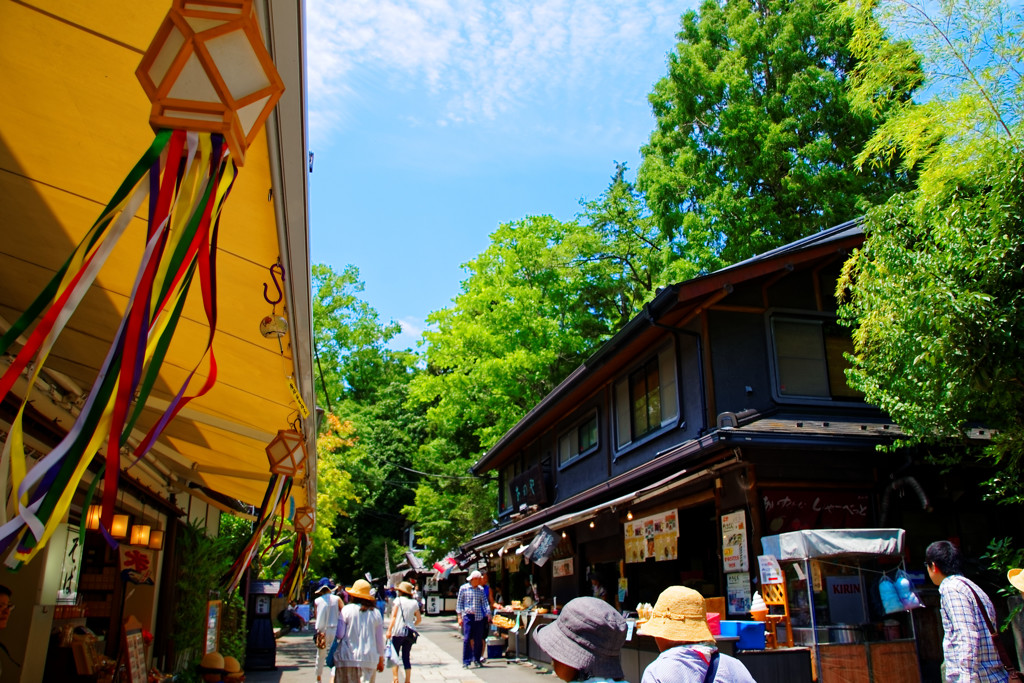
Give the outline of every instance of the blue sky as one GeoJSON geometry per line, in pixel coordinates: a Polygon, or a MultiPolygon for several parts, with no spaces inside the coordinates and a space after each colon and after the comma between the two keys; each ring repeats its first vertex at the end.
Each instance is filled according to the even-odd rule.
{"type": "Polygon", "coordinates": [[[654,83],[666,73],[666,54],[673,48],[680,15],[694,3],[656,0],[345,0],[308,0],[307,8],[310,144],[316,160],[310,182],[312,260],[338,269],[355,264],[366,286],[363,296],[385,319],[401,322],[404,331],[392,346],[414,346],[430,312],[449,306],[466,274],[460,267],[486,248],[497,225],[529,215],[548,214],[567,221],[578,212],[580,199],[596,199],[607,187],[616,161],[628,163],[633,174],[639,163],[639,150],[655,124],[646,99],[654,83]]]}

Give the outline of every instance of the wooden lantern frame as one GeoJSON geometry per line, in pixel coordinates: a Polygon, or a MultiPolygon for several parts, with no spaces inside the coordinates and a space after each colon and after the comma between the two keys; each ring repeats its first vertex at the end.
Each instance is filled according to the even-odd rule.
{"type": "Polygon", "coordinates": [[[296,507],[293,519],[293,525],[296,530],[308,534],[312,533],[314,527],[315,517],[315,513],[313,507],[304,506],[296,507]]]}
{"type": "Polygon", "coordinates": [[[252,0],[175,0],[136,70],[136,75],[152,104],[150,123],[155,130],[171,128],[224,134],[232,156],[238,165],[243,165],[246,150],[253,141],[283,93],[284,84],[262,39],[252,0]],[[172,96],[178,83],[205,91],[211,99],[192,99],[172,96]],[[248,92],[232,93],[231,84],[240,85],[239,81],[265,80],[266,85],[248,92]],[[240,65],[250,70],[242,80],[231,70],[240,65]],[[225,55],[225,46],[235,51],[225,55]],[[253,79],[254,69],[261,71],[253,79]]]}
{"type": "Polygon", "coordinates": [[[270,471],[274,473],[294,477],[304,468],[306,459],[308,455],[305,440],[302,434],[293,430],[279,430],[273,440],[266,446],[266,450],[270,464],[270,471]]]}

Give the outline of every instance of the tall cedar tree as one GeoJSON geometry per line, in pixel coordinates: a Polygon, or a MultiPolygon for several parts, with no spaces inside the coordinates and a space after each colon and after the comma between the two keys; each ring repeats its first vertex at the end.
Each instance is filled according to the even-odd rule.
{"type": "Polygon", "coordinates": [[[835,3],[828,0],[705,0],[698,10],[683,14],[676,50],[668,55],[668,75],[658,81],[649,99],[658,123],[643,151],[637,183],[663,232],[682,238],[683,257],[707,273],[859,215],[865,202],[884,202],[899,184],[890,166],[858,170],[853,161],[886,113],[853,109],[846,82],[857,63],[848,48],[853,23],[834,12],[835,3]]]}

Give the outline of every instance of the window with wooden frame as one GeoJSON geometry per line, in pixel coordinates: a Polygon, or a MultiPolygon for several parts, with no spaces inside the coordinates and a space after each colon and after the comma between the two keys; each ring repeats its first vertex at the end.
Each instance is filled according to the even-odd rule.
{"type": "Polygon", "coordinates": [[[616,446],[619,450],[676,421],[679,413],[675,351],[671,344],[646,359],[617,381],[613,388],[615,411],[616,446]]]}
{"type": "Polygon", "coordinates": [[[560,436],[558,442],[558,463],[560,468],[574,460],[596,450],[599,444],[598,416],[596,408],[586,417],[560,436]]]}
{"type": "Polygon", "coordinates": [[[844,371],[851,366],[845,355],[853,352],[853,344],[848,330],[840,326],[834,318],[784,315],[772,315],[770,325],[771,341],[774,353],[773,377],[775,394],[781,399],[857,402],[863,402],[863,394],[848,385],[844,371]]]}

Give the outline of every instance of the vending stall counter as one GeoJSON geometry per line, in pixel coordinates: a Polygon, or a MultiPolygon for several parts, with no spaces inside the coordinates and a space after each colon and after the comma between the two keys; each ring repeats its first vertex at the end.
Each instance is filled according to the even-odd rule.
{"type": "MultiPolygon", "coordinates": [[[[763,553],[779,562],[792,604],[787,606],[795,644],[812,648],[817,680],[821,683],[920,683],[921,678],[914,624],[908,607],[913,601],[891,603],[880,595],[884,592],[882,584],[891,583],[895,592],[895,576],[902,582],[906,576],[903,565],[904,529],[819,529],[797,531],[762,538],[763,553]]],[[[899,586],[903,595],[910,590],[907,583],[899,586]]]]}

